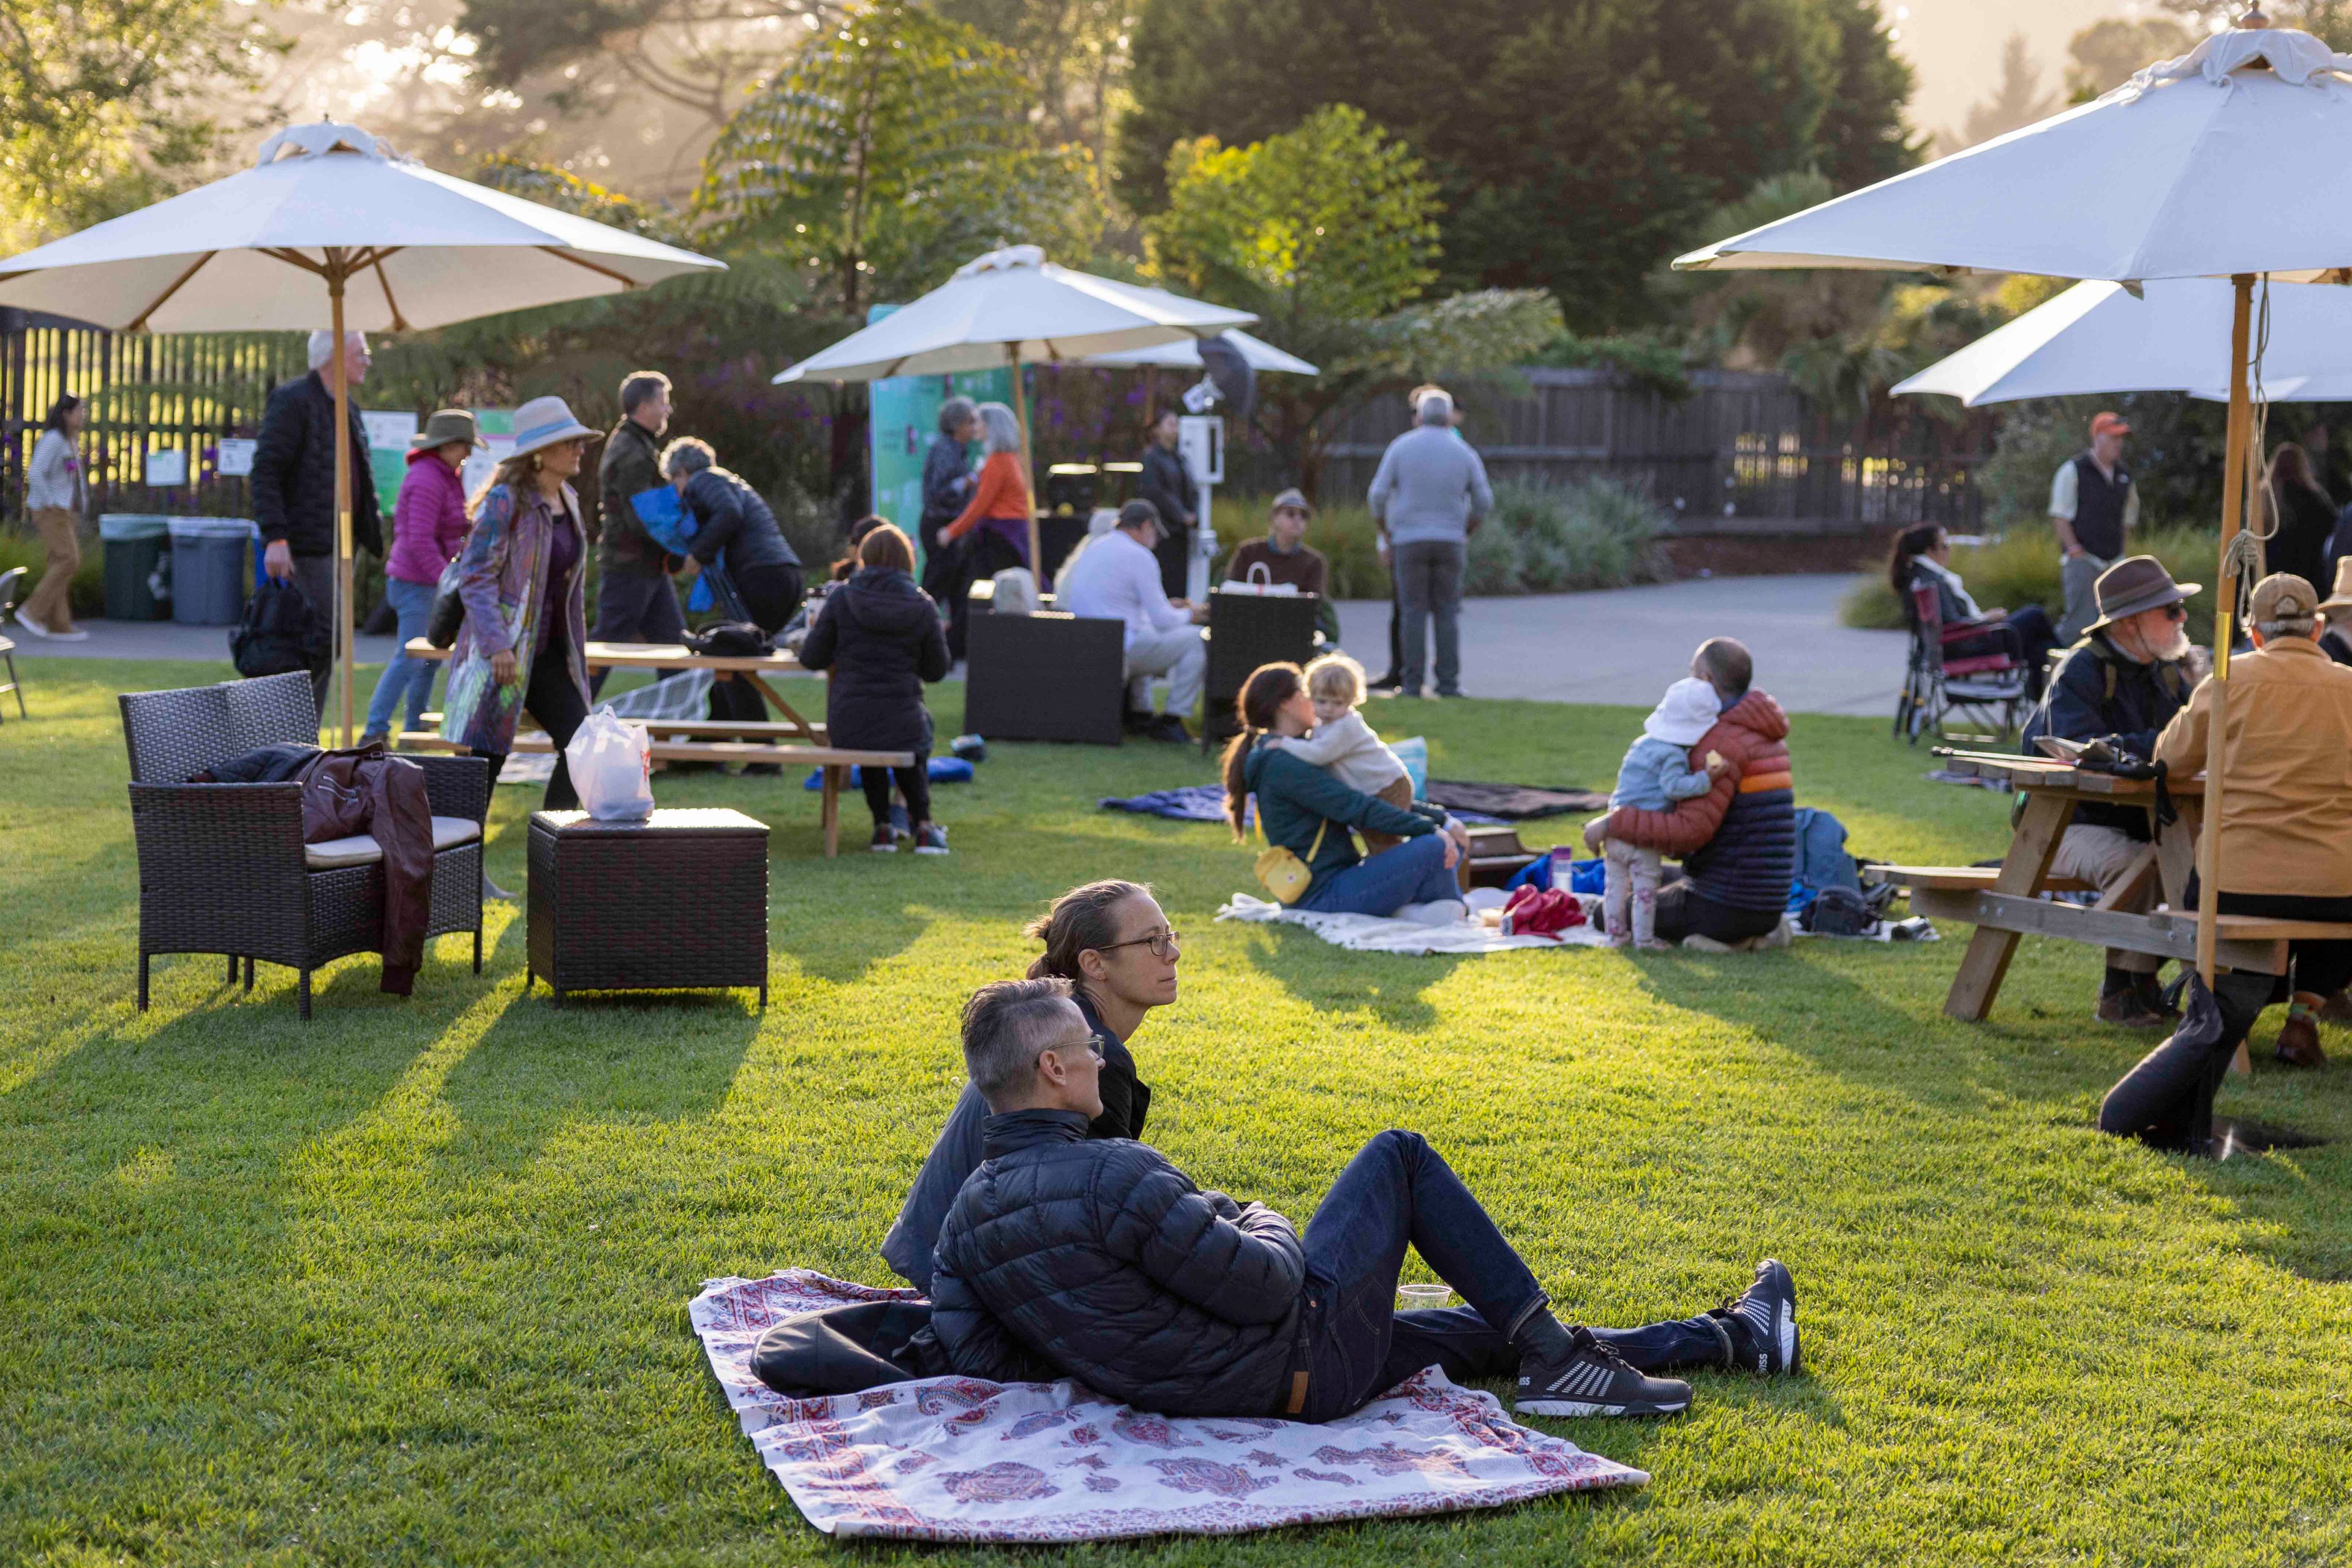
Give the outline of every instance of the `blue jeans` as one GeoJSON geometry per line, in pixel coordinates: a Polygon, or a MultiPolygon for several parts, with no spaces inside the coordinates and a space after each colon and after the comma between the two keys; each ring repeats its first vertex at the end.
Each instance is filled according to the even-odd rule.
{"type": "MultiPolygon", "coordinates": [[[[1342,1172],[1313,1217],[1305,1238],[1306,1283],[1305,1368],[1308,1378],[1301,1418],[1320,1423],[1351,1413],[1423,1367],[1436,1364],[1456,1382],[1516,1376],[1519,1354],[1508,1333],[1549,1300],[1472,1194],[1421,1134],[1391,1130],[1371,1139],[1342,1172]],[[1469,1307],[1397,1313],[1394,1304],[1404,1250],[1409,1243],[1469,1307]]],[[[1643,1373],[1680,1365],[1725,1363],[1724,1340],[1703,1316],[1623,1331],[1593,1330],[1594,1336],[1643,1373]]]]}
{"type": "MultiPolygon", "coordinates": [[[[420,730],[429,701],[438,661],[411,658],[397,649],[376,687],[368,711],[363,732],[388,731],[394,713],[404,695],[407,702],[406,729],[420,730]]],[[[438,584],[417,584],[387,577],[384,596],[396,614],[398,647],[403,649],[410,639],[425,636],[438,584]]]]}
{"type": "Polygon", "coordinates": [[[1316,911],[1391,917],[1403,904],[1461,898],[1455,872],[1444,864],[1445,836],[1441,832],[1406,839],[1397,847],[1320,879],[1297,907],[1316,911]]]}

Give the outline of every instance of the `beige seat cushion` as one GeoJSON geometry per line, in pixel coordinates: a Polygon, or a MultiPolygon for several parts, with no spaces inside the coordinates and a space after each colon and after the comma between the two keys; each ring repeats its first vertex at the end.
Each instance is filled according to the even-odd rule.
{"type": "MultiPolygon", "coordinates": [[[[382,847],[372,835],[354,835],[305,845],[306,869],[339,868],[373,864],[382,859],[382,847]]],[[[480,838],[480,826],[470,819],[436,816],[432,817],[433,847],[436,853],[480,838]]]]}

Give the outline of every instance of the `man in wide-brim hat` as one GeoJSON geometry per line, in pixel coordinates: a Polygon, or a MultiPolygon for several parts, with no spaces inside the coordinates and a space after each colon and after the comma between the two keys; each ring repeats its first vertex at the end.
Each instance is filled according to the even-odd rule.
{"type": "MultiPolygon", "coordinates": [[[[2144,554],[2119,561],[2101,574],[2094,585],[2097,617],[2052,673],[2042,703],[2025,727],[2024,750],[2034,755],[2042,735],[2085,742],[2104,738],[2141,758],[2152,757],[2158,734],[2186,705],[2194,680],[2188,663],[2194,650],[2186,632],[2186,600],[2200,591],[2199,584],[2176,584],[2159,560],[2144,554]]],[[[2189,835],[2177,828],[2159,837],[2150,811],[2141,805],[2080,804],[2053,858],[2051,874],[2085,880],[2117,900],[2109,907],[2143,913],[2152,910],[2163,888],[2186,882],[2192,848],[2189,835]],[[2139,858],[2151,840],[2158,842],[2162,879],[2146,875],[2139,858]]],[[[2156,978],[2160,958],[2110,948],[2094,1014],[2102,1021],[2130,1027],[2159,1027],[2177,1016],[2164,1004],[2156,978]]]]}
{"type": "Polygon", "coordinates": [[[2319,602],[2318,610],[2327,627],[2319,637],[2319,646],[2336,664],[2352,666],[2352,555],[2336,562],[2334,593],[2319,602]]]}

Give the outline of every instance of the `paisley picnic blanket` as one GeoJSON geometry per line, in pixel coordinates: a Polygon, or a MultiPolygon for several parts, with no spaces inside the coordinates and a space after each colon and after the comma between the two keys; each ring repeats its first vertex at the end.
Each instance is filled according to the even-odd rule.
{"type": "Polygon", "coordinates": [[[761,1279],[712,1279],[689,1304],[689,1316],[729,1403],[761,1458],[813,1526],[833,1536],[1011,1543],[1110,1540],[1172,1533],[1228,1534],[1327,1521],[1426,1514],[1498,1506],[1556,1493],[1646,1484],[1648,1475],[1512,1422],[1491,1394],[1461,1388],[1430,1367],[1352,1416],[1320,1426],[1269,1419],[1165,1417],[1137,1411],[1069,1382],[1003,1384],[957,1377],[919,1380],[832,1397],[793,1399],[768,1389],[750,1370],[759,1335],[784,1317],[844,1302],[916,1298],[916,1291],[862,1287],[797,1268],[761,1279]]]}

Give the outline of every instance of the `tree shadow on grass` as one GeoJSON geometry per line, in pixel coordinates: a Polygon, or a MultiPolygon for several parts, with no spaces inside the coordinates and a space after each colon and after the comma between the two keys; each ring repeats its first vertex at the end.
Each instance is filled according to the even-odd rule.
{"type": "Polygon", "coordinates": [[[563,1128],[580,1125],[637,1125],[679,1122],[709,1115],[722,1103],[762,1023],[752,993],[739,991],[569,994],[558,1009],[542,988],[506,1007],[447,1075],[440,1093],[458,1117],[458,1131],[439,1155],[445,1169],[520,1178],[563,1128]]]}
{"type": "Polygon", "coordinates": [[[1360,952],[1335,947],[1305,928],[1270,923],[1255,929],[1263,934],[1250,943],[1251,965],[1280,984],[1293,998],[1319,1012],[1367,1011],[1386,1026],[1406,1032],[1435,1028],[1440,1011],[1426,994],[1453,973],[1469,954],[1402,954],[1360,952]]]}
{"type": "MultiPolygon", "coordinates": [[[[2008,1015],[1971,1023],[1895,1003],[1834,966],[1871,963],[1873,952],[1858,946],[1837,952],[1706,956],[1677,954],[1643,969],[1644,984],[1661,1002],[1730,1022],[1850,1083],[1909,1100],[1925,1110],[1964,1119],[1985,1114],[1995,1103],[2024,1101],[2040,1107],[2046,1125],[2095,1141],[2095,1106],[2108,1087],[2162,1038],[2158,1031],[2131,1033],[2062,1018],[2055,1026],[2021,996],[2010,999],[2008,1015]]],[[[2239,1233],[2242,1245],[2296,1275],[2326,1283],[2352,1279],[2352,1210],[2340,1198],[2352,1181],[2352,1114],[2343,1091],[2347,1068],[2337,1064],[2320,1073],[2286,1072],[2263,1063],[2251,1078],[2233,1074],[2221,1089],[2216,1110],[2330,1139],[2325,1145],[2213,1162],[2149,1152],[2145,1158],[2180,1164],[2202,1190],[2236,1205],[2251,1223],[2239,1233]]],[[[2283,1014],[2273,1009],[2253,1032],[2258,1062],[2283,1014]]],[[[1949,967],[1936,965],[1931,997],[1938,1007],[1949,967]]],[[[1904,977],[1889,973],[1885,990],[1901,985],[1904,977]]]]}

